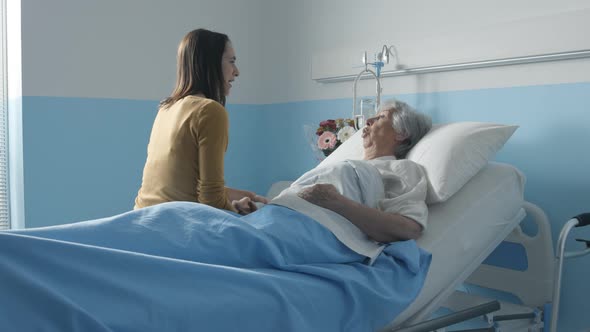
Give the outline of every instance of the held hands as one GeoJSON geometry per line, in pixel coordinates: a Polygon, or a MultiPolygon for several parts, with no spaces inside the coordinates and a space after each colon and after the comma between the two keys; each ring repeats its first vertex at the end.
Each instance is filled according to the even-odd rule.
{"type": "Polygon", "coordinates": [[[253,192],[226,187],[229,199],[232,205],[237,212],[241,215],[246,215],[253,212],[257,210],[256,202],[267,204],[268,200],[264,197],[256,194],[253,192]]]}
{"type": "Polygon", "coordinates": [[[337,190],[332,184],[315,184],[311,186],[306,187],[299,191],[297,195],[301,198],[311,203],[325,208],[329,208],[330,204],[334,202],[340,198],[341,194],[337,190]]]}
{"type": "Polygon", "coordinates": [[[249,197],[252,201],[267,204],[268,200],[264,197],[256,194],[254,192],[226,187],[226,191],[228,195],[228,198],[230,201],[239,200],[245,197],[249,197]]]}
{"type": "Polygon", "coordinates": [[[231,203],[234,209],[241,215],[246,215],[253,212],[257,210],[257,207],[253,201],[248,197],[244,197],[239,200],[233,200],[231,203]]]}

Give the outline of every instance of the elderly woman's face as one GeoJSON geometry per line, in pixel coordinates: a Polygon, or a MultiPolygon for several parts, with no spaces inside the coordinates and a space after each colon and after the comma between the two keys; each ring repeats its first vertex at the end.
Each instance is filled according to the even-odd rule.
{"type": "Polygon", "coordinates": [[[392,114],[393,110],[380,111],[375,117],[366,120],[366,125],[363,129],[362,137],[363,139],[363,145],[365,149],[371,147],[379,147],[388,148],[391,144],[392,148],[395,144],[395,137],[396,135],[392,125],[392,114]]]}

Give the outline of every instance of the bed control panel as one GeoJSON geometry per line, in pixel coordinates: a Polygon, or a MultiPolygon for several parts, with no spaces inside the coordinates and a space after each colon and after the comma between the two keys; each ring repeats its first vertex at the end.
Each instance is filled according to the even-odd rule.
{"type": "Polygon", "coordinates": [[[576,241],[583,242],[586,244],[586,248],[590,248],[590,240],[580,239],[576,239],[576,241]]]}
{"type": "Polygon", "coordinates": [[[575,217],[574,218],[578,220],[579,224],[575,226],[577,227],[581,227],[590,224],[590,213],[582,213],[584,214],[580,214],[575,217]]]}

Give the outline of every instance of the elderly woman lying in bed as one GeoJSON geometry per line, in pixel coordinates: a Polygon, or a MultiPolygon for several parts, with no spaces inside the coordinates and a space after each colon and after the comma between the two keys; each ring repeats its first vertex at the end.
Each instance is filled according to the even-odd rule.
{"type": "Polygon", "coordinates": [[[381,243],[418,238],[426,225],[428,213],[425,201],[427,189],[427,181],[424,170],[417,164],[409,160],[403,159],[409,151],[431,128],[431,120],[426,116],[413,110],[407,104],[397,101],[390,101],[382,106],[380,112],[374,117],[367,120],[362,132],[364,151],[364,161],[349,160],[324,167],[313,169],[302,176],[270,203],[289,207],[314,219],[332,231],[336,237],[350,248],[366,256],[374,259],[382,247],[381,243]]]}
{"type": "Polygon", "coordinates": [[[196,203],[182,202],[165,203],[106,218],[50,227],[0,233],[0,330],[13,331],[279,331],[374,331],[391,321],[414,300],[422,286],[431,260],[430,254],[419,248],[412,239],[417,237],[426,223],[427,209],[425,205],[426,181],[422,169],[408,160],[398,160],[430,129],[430,121],[399,101],[382,108],[378,116],[369,120],[363,132],[366,161],[347,161],[315,169],[305,174],[270,203],[255,212],[243,216],[196,203]]]}

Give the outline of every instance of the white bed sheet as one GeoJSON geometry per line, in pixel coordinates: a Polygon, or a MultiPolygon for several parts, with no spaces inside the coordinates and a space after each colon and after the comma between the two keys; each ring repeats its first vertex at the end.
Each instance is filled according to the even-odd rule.
{"type": "Polygon", "coordinates": [[[510,165],[492,162],[472,178],[463,188],[447,201],[429,206],[429,228],[418,241],[419,245],[433,255],[431,266],[424,286],[416,300],[393,321],[388,327],[418,322],[429,317],[456,288],[461,282],[466,279],[520,222],[525,217],[523,196],[525,179],[522,173],[510,165]]]}

